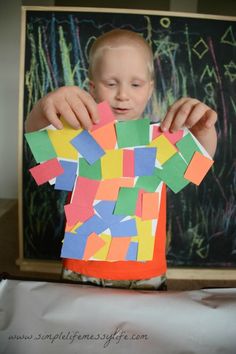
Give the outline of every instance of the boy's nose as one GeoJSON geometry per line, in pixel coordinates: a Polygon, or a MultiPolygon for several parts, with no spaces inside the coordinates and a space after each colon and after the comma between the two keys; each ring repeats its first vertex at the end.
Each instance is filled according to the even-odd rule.
{"type": "Polygon", "coordinates": [[[116,95],[118,100],[128,100],[129,96],[128,95],[128,91],[126,87],[122,85],[120,87],[119,85],[116,95]]]}

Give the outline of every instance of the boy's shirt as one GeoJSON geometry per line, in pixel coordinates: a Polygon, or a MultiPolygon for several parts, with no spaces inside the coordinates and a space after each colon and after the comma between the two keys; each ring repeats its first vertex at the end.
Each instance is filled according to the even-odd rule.
{"type": "Polygon", "coordinates": [[[159,209],[158,222],[155,237],[155,242],[153,255],[153,259],[150,261],[141,262],[133,261],[119,261],[115,262],[101,261],[88,261],[72,259],[64,259],[63,264],[64,268],[87,276],[112,280],[132,280],[147,279],[165,274],[166,270],[166,257],[165,253],[166,239],[166,186],[163,185],[161,194],[160,211],[159,209]]]}

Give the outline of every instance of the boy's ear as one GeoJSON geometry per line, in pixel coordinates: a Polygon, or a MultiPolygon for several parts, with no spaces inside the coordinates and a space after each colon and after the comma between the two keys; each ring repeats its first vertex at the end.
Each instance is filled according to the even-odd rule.
{"type": "Polygon", "coordinates": [[[90,80],[89,83],[89,92],[94,99],[95,97],[95,86],[94,82],[90,80]]]}

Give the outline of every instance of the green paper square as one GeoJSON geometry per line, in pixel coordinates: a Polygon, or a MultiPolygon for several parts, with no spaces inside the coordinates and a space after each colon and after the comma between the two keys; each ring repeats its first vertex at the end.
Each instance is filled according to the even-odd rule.
{"type": "Polygon", "coordinates": [[[135,187],[139,189],[143,189],[148,192],[155,192],[157,188],[161,182],[160,173],[160,169],[156,168],[155,167],[154,174],[151,176],[140,176],[137,180],[135,186],[135,187]]]}
{"type": "Polygon", "coordinates": [[[79,161],[79,176],[80,176],[96,180],[100,180],[102,178],[101,167],[101,161],[100,159],[91,165],[83,158],[80,158],[79,161]]]}
{"type": "Polygon", "coordinates": [[[195,141],[190,133],[186,134],[181,140],[176,143],[176,145],[182,155],[188,164],[191,160],[195,152],[197,151],[201,153],[202,153],[195,141]]]}
{"type": "Polygon", "coordinates": [[[142,119],[119,122],[115,123],[117,138],[117,143],[119,148],[130,147],[141,146],[150,144],[149,143],[149,129],[150,121],[147,117],[142,119]]]}
{"type": "Polygon", "coordinates": [[[46,130],[42,130],[44,131],[40,131],[28,133],[25,134],[25,137],[29,145],[33,155],[37,163],[52,159],[56,157],[57,157],[56,151],[55,151],[50,139],[46,130]]]}
{"type": "Polygon", "coordinates": [[[137,188],[121,187],[119,190],[118,198],[116,204],[114,212],[115,215],[135,215],[137,201],[139,189],[137,188]]]}
{"type": "Polygon", "coordinates": [[[181,190],[187,185],[189,184],[189,181],[184,178],[184,174],[187,168],[187,165],[183,159],[179,154],[176,154],[164,164],[162,170],[160,170],[160,176],[162,179],[173,192],[177,193],[181,190]]]}

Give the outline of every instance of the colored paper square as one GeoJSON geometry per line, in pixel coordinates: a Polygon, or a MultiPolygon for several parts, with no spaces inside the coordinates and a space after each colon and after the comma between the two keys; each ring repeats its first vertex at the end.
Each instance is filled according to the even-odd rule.
{"type": "Polygon", "coordinates": [[[135,215],[139,217],[143,216],[142,215],[142,195],[144,192],[144,190],[140,189],[138,193],[138,197],[136,205],[135,215]]]}
{"type": "Polygon", "coordinates": [[[133,236],[137,236],[137,232],[136,223],[135,219],[131,219],[129,220],[125,220],[121,222],[112,224],[109,228],[110,228],[111,234],[114,237],[124,237],[133,236]]]}
{"type": "Polygon", "coordinates": [[[177,193],[185,187],[185,186],[189,184],[189,181],[184,178],[184,174],[186,170],[187,166],[186,162],[183,159],[179,154],[176,154],[164,164],[162,170],[160,170],[160,177],[174,193],[177,193]]]}
{"type": "Polygon", "coordinates": [[[199,185],[211,167],[214,162],[214,161],[204,156],[197,151],[198,152],[195,152],[191,161],[184,175],[185,178],[190,181],[197,185],[199,185]]]}
{"type": "Polygon", "coordinates": [[[138,242],[130,242],[128,250],[126,257],[126,260],[129,261],[136,261],[137,259],[138,246],[138,242]]]}
{"type": "Polygon", "coordinates": [[[49,138],[48,133],[46,130],[42,130],[44,131],[40,131],[28,133],[25,134],[25,137],[33,155],[37,163],[44,162],[42,161],[50,160],[56,157],[57,157],[56,151],[55,150],[49,138]]]}
{"type": "Polygon", "coordinates": [[[113,214],[115,206],[115,201],[101,200],[103,201],[98,202],[94,207],[94,209],[100,217],[104,220],[110,225],[111,225],[115,223],[119,223],[122,219],[126,217],[125,215],[115,215],[113,214]]]}
{"type": "Polygon", "coordinates": [[[153,126],[152,140],[153,140],[162,134],[164,134],[164,135],[172,144],[176,144],[180,139],[182,139],[184,131],[181,129],[176,132],[172,132],[174,133],[168,131],[164,132],[160,129],[160,126],[153,126]]]}
{"type": "Polygon", "coordinates": [[[55,158],[56,159],[49,160],[42,163],[30,169],[29,170],[29,171],[38,185],[41,185],[47,182],[53,178],[58,176],[64,172],[63,168],[58,160],[55,158]]]}
{"type": "Polygon", "coordinates": [[[179,150],[179,151],[186,161],[189,164],[193,156],[196,151],[201,152],[200,148],[198,146],[190,133],[187,133],[178,143],[177,141],[176,145],[179,150]]]}
{"type": "Polygon", "coordinates": [[[160,173],[160,169],[156,168],[155,168],[152,176],[144,176],[138,177],[138,178],[135,185],[136,188],[143,189],[146,191],[151,192],[155,192],[161,182],[160,173]]]}
{"type": "Polygon", "coordinates": [[[156,157],[160,164],[163,164],[168,160],[175,154],[177,153],[177,150],[175,146],[162,134],[151,142],[149,145],[149,146],[156,147],[157,149],[157,153],[156,157]]]}
{"type": "Polygon", "coordinates": [[[88,163],[92,164],[95,162],[105,154],[104,150],[100,147],[94,138],[90,135],[88,131],[84,130],[79,134],[75,137],[75,138],[71,140],[71,143],[79,152],[88,162],[88,163]]]}
{"type": "Polygon", "coordinates": [[[159,193],[155,192],[156,193],[150,193],[144,192],[142,195],[142,219],[145,220],[157,219],[158,218],[159,206],[159,193]]]}
{"type": "Polygon", "coordinates": [[[118,122],[115,124],[117,136],[117,140],[118,146],[119,148],[132,147],[149,144],[149,127],[150,121],[147,117],[142,119],[118,122]]]}
{"type": "Polygon", "coordinates": [[[96,162],[91,165],[90,165],[85,159],[81,158],[79,160],[79,169],[78,174],[79,176],[89,178],[89,179],[100,180],[102,175],[101,168],[101,160],[97,160],[96,162]]]}
{"type": "Polygon", "coordinates": [[[134,158],[135,176],[151,176],[153,173],[155,168],[155,164],[156,154],[157,153],[156,148],[149,148],[143,147],[145,148],[135,148],[134,151],[134,158]]]}
{"type": "Polygon", "coordinates": [[[88,236],[87,242],[85,248],[83,258],[84,260],[88,260],[105,245],[105,241],[95,233],[92,233],[92,234],[88,236]]]}
{"type": "Polygon", "coordinates": [[[75,162],[70,161],[60,160],[60,164],[61,164],[64,170],[63,174],[59,175],[56,179],[55,188],[57,190],[72,191],[75,182],[77,169],[77,163],[75,162]]]}
{"type": "Polygon", "coordinates": [[[109,235],[104,234],[100,234],[99,236],[104,242],[104,246],[94,254],[93,258],[99,261],[105,261],[107,257],[107,253],[108,254],[111,242],[111,236],[109,235]]]}
{"type": "Polygon", "coordinates": [[[72,227],[78,223],[79,222],[84,222],[90,218],[94,215],[94,211],[92,207],[90,206],[86,206],[75,204],[71,203],[73,204],[68,204],[64,206],[65,214],[68,226],[71,227],[72,227]]]}
{"type": "Polygon", "coordinates": [[[65,234],[61,252],[61,257],[64,258],[79,259],[83,259],[83,256],[87,240],[87,236],[78,236],[74,234],[66,232],[65,234]]]}
{"type": "Polygon", "coordinates": [[[88,179],[88,178],[81,177],[79,176],[76,181],[74,190],[73,191],[72,198],[71,202],[79,204],[89,206],[87,205],[92,205],[94,201],[100,181],[88,179]]]}
{"type": "Polygon", "coordinates": [[[103,200],[101,199],[108,200],[113,200],[113,201],[117,200],[120,187],[133,187],[134,183],[134,179],[132,178],[113,178],[115,179],[102,180],[99,185],[96,195],[96,199],[99,200],[103,200]]]}
{"type": "Polygon", "coordinates": [[[79,236],[87,236],[94,232],[97,234],[99,234],[106,230],[108,227],[108,222],[103,220],[99,216],[95,215],[89,219],[85,221],[82,225],[75,230],[76,234],[79,236]]]}
{"type": "Polygon", "coordinates": [[[61,121],[63,125],[63,129],[57,130],[47,130],[48,134],[49,137],[55,150],[58,157],[64,159],[62,158],[66,159],[77,160],[79,155],[77,150],[70,144],[70,141],[82,131],[82,129],[76,130],[71,127],[64,119],[65,118],[61,117],[61,121]]]}
{"type": "Polygon", "coordinates": [[[128,250],[131,238],[130,237],[124,238],[112,238],[107,258],[108,261],[120,261],[125,260],[128,250]]]}
{"type": "Polygon", "coordinates": [[[126,177],[134,177],[134,150],[132,150],[124,149],[123,154],[123,176],[126,177]]]}
{"type": "Polygon", "coordinates": [[[109,105],[105,100],[97,105],[98,112],[100,119],[98,123],[93,125],[91,131],[95,131],[105,126],[106,125],[115,121],[115,117],[109,105]]]}
{"type": "Polygon", "coordinates": [[[117,202],[115,207],[114,214],[119,215],[135,215],[136,206],[138,195],[138,191],[140,191],[136,188],[131,188],[121,187],[119,191],[117,202]]]}
{"type": "Polygon", "coordinates": [[[115,148],[117,142],[116,137],[116,133],[114,123],[110,124],[108,124],[104,126],[99,129],[95,130],[91,132],[90,133],[99,145],[105,150],[110,150],[115,148]]]}
{"type": "Polygon", "coordinates": [[[105,152],[107,153],[101,158],[102,178],[105,179],[118,178],[122,176],[123,172],[123,151],[121,150],[110,150],[105,152]]]}

